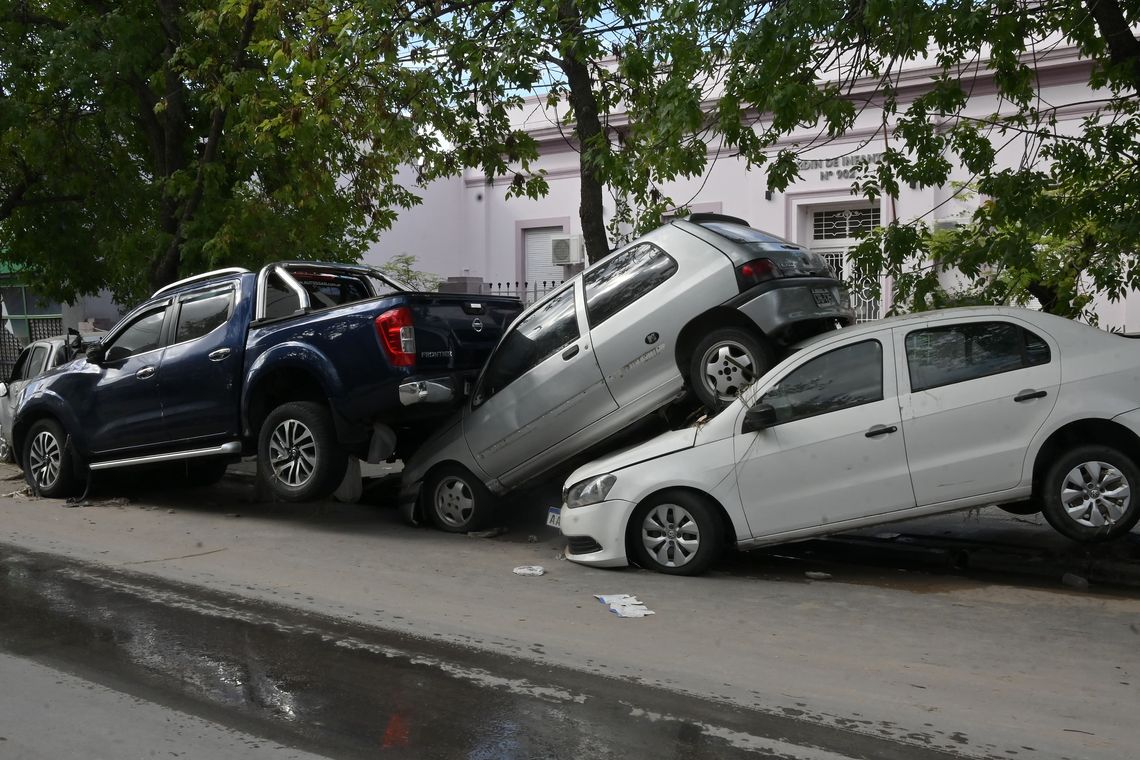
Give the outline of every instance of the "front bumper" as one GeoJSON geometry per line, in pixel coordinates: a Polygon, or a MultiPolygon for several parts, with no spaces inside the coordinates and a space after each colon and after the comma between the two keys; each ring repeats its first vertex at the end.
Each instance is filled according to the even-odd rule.
{"type": "Polygon", "coordinates": [[[626,552],[625,534],[629,519],[636,505],[629,501],[613,499],[582,507],[568,508],[563,505],[561,513],[561,531],[565,537],[591,537],[601,548],[595,551],[581,554],[567,552],[566,558],[577,563],[602,567],[617,567],[629,565],[629,559],[626,552]]]}

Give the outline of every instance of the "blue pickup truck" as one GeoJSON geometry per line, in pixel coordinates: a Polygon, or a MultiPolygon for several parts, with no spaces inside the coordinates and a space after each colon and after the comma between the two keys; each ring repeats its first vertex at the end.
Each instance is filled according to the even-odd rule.
{"type": "Polygon", "coordinates": [[[205,483],[220,478],[227,464],[245,453],[257,453],[260,476],[281,501],[308,501],[329,495],[343,479],[350,455],[372,462],[409,454],[456,405],[522,304],[515,298],[411,292],[377,270],[364,266],[284,261],[255,273],[239,268],[220,270],[170,284],[130,313],[84,356],[46,373],[20,389],[9,439],[30,485],[45,496],[66,496],[76,491],[89,471],[183,460],[192,480],[205,483]]]}

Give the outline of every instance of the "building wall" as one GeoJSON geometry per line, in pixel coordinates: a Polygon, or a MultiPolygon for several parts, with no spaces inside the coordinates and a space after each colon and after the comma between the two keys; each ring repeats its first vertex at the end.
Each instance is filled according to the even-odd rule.
{"type": "MultiPolygon", "coordinates": [[[[952,171],[951,182],[941,187],[902,187],[898,198],[880,198],[873,203],[852,193],[853,166],[860,158],[873,162],[886,148],[902,146],[883,130],[883,116],[869,90],[870,102],[847,135],[835,140],[819,139],[818,129],[788,136],[773,148],[794,147],[801,150],[801,178],[784,192],[768,193],[764,170],[749,171],[742,160],[715,144],[709,146],[709,168],[705,175],[664,184],[658,188],[680,205],[742,217],[756,227],[809,246],[833,248],[836,241],[816,241],[811,231],[814,212],[876,208],[880,222],[922,220],[931,226],[966,221],[979,200],[955,185],[969,185],[974,178],[961,166],[952,171]]],[[[541,100],[532,100],[516,118],[540,143],[543,152],[535,168],[545,170],[550,192],[538,200],[506,197],[510,178],[498,178],[492,183],[475,170],[430,188],[423,206],[402,215],[395,228],[369,253],[369,261],[379,261],[415,241],[424,268],[442,276],[471,275],[495,284],[527,281],[523,257],[523,230],[561,223],[567,233],[580,235],[578,152],[557,125],[562,114],[548,110],[541,100]],[[457,219],[455,227],[439,221],[457,219]]],[[[1057,48],[1039,72],[1042,100],[1054,104],[1071,104],[1057,110],[1060,131],[1077,133],[1081,119],[1089,114],[1088,63],[1078,59],[1074,50],[1057,48]]],[[[1098,305],[1102,326],[1140,331],[1140,298],[1098,305]]],[[[980,76],[973,84],[973,95],[964,115],[983,120],[1010,107],[996,96],[993,86],[980,76]]],[[[995,129],[989,134],[998,151],[998,167],[1015,167],[1028,159],[1025,140],[1015,134],[1001,134],[995,129]]],[[[921,92],[930,75],[916,67],[899,88],[904,96],[921,92]]],[[[607,220],[615,211],[612,197],[603,199],[607,220]]],[[[947,273],[944,284],[954,286],[955,276],[947,273]]]]}
{"type": "MultiPolygon", "coordinates": [[[[443,277],[462,274],[464,269],[471,269],[470,260],[472,256],[483,257],[484,248],[481,242],[473,245],[465,205],[465,197],[461,178],[430,183],[414,190],[422,199],[421,204],[399,212],[399,217],[390,230],[384,231],[362,258],[365,263],[379,266],[395,255],[408,254],[416,257],[416,269],[443,277]]],[[[416,171],[407,167],[397,179],[406,187],[413,188],[416,184],[416,171]]]]}

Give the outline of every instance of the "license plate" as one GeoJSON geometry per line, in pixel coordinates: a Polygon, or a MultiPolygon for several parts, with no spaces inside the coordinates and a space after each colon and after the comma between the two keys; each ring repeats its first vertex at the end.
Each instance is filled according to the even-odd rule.
{"type": "Polygon", "coordinates": [[[559,528],[560,526],[560,515],[561,509],[556,507],[552,507],[548,509],[548,514],[546,522],[547,525],[552,527],[559,528]]]}
{"type": "Polygon", "coordinates": [[[829,290],[820,288],[813,288],[811,292],[817,306],[823,307],[834,306],[835,302],[833,295],[829,290]]]}

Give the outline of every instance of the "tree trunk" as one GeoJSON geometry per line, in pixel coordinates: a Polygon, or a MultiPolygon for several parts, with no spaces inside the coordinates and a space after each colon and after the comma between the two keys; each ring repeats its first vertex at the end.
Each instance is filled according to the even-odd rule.
{"type": "Polygon", "coordinates": [[[1117,0],[1085,0],[1085,4],[1106,43],[1111,63],[1122,68],[1129,78],[1133,90],[1140,92],[1140,43],[1134,35],[1122,9],[1117,0]]]}
{"type": "MultiPolygon", "coordinates": [[[[228,109],[216,105],[211,114],[210,128],[198,157],[195,182],[189,194],[177,204],[176,210],[168,208],[165,197],[162,210],[164,230],[169,223],[173,224],[172,235],[166,248],[151,263],[151,285],[157,289],[178,279],[181,262],[182,248],[186,241],[186,227],[194,218],[205,192],[205,175],[207,167],[217,160],[228,109]]],[[[183,86],[180,81],[174,81],[164,66],[167,96],[174,98],[178,105],[170,115],[172,120],[166,131],[167,145],[174,139],[182,140],[186,126],[185,112],[182,104],[183,86]]],[[[261,0],[256,0],[249,5],[243,20],[240,36],[231,63],[232,70],[240,70],[242,57],[253,35],[257,14],[262,4],[261,0]]],[[[179,35],[174,14],[168,13],[164,19],[164,27],[168,41],[177,41],[179,35]]],[[[168,151],[168,155],[181,155],[180,151],[168,151]]]]}
{"type": "Polygon", "coordinates": [[[586,62],[582,58],[578,43],[585,33],[575,0],[560,0],[558,8],[558,21],[562,38],[561,65],[570,89],[570,102],[575,118],[575,131],[580,147],[580,219],[588,262],[594,262],[608,254],[610,250],[603,215],[603,183],[595,170],[595,162],[590,160],[590,153],[609,150],[602,128],[597,101],[593,88],[593,81],[586,62]]]}

